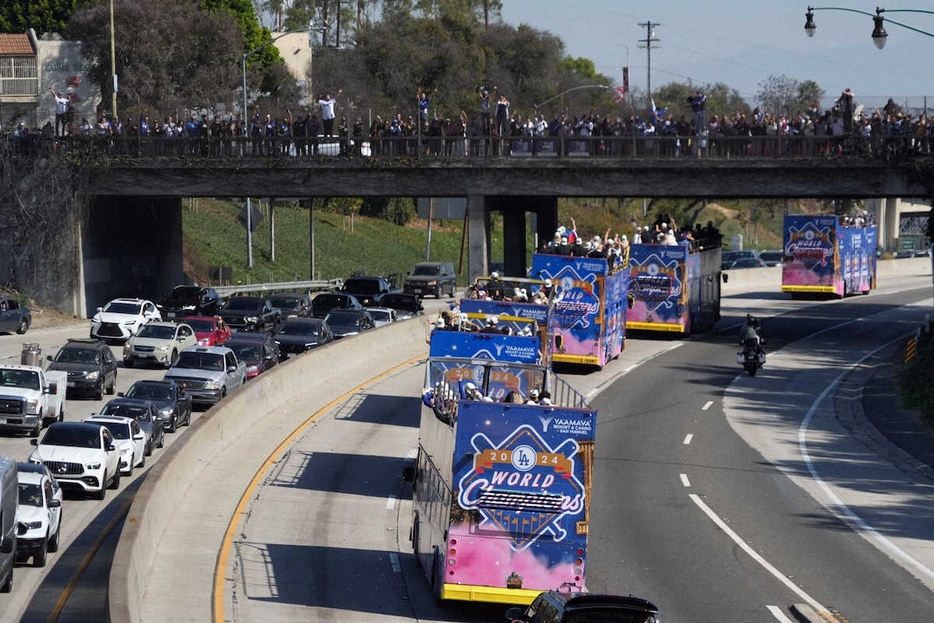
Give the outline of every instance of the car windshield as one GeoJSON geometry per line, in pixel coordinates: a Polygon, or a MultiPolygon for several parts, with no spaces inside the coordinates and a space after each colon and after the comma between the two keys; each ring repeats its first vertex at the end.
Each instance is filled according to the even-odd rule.
{"type": "Polygon", "coordinates": [[[317,295],[313,300],[313,307],[317,312],[326,311],[336,307],[341,307],[345,306],[348,299],[338,295],[325,295],[317,295]]]}
{"type": "Polygon", "coordinates": [[[169,401],[174,400],[172,389],[168,386],[145,383],[135,383],[126,393],[126,397],[142,399],[146,399],[164,401],[169,401]]]}
{"type": "Polygon", "coordinates": [[[331,328],[346,329],[359,329],[361,320],[361,316],[358,314],[346,313],[332,313],[327,316],[326,321],[331,328]]]}
{"type": "Polygon", "coordinates": [[[41,507],[43,506],[42,495],[42,490],[40,484],[30,483],[19,483],[19,497],[18,501],[19,505],[26,506],[41,507]]]}
{"type": "Polygon", "coordinates": [[[283,297],[281,298],[274,298],[270,299],[271,305],[276,308],[284,310],[298,310],[300,306],[300,298],[291,298],[283,297]]]}
{"type": "Polygon", "coordinates": [[[411,311],[416,311],[415,299],[407,297],[395,295],[385,295],[380,301],[381,306],[389,307],[400,310],[411,311]]]}
{"type": "Polygon", "coordinates": [[[97,363],[98,359],[97,350],[86,348],[62,348],[56,355],[55,361],[66,363],[97,363]]]}
{"type": "Polygon", "coordinates": [[[231,343],[229,342],[224,345],[233,350],[239,360],[246,361],[256,361],[260,359],[260,348],[258,344],[252,343],[231,343]]]}
{"type": "Polygon", "coordinates": [[[625,609],[613,608],[593,608],[589,607],[583,610],[568,612],[561,619],[563,623],[654,623],[655,619],[654,614],[625,609]]]}
{"type": "Polygon", "coordinates": [[[107,404],[101,412],[101,415],[126,417],[142,421],[147,421],[151,418],[148,408],[142,406],[121,404],[107,404]]]}
{"type": "Polygon", "coordinates": [[[224,370],[224,354],[194,351],[183,351],[180,355],[175,365],[176,368],[187,369],[218,370],[224,370]]]}
{"type": "Polygon", "coordinates": [[[101,448],[101,438],[99,429],[96,427],[82,426],[78,427],[72,426],[57,426],[53,425],[47,429],[47,431],[40,444],[48,446],[63,446],[85,448],[101,448]]]}
{"type": "Polygon", "coordinates": [[[370,314],[374,320],[379,321],[383,321],[388,322],[392,320],[392,316],[390,311],[386,310],[374,309],[370,309],[370,314]]]}
{"type": "Polygon", "coordinates": [[[132,315],[137,315],[140,313],[141,305],[137,303],[117,302],[109,302],[102,310],[103,312],[132,315]]]}
{"type": "Polygon", "coordinates": [[[0,385],[7,387],[11,387],[34,390],[40,389],[38,373],[28,370],[20,370],[6,369],[0,371],[0,385]]]}
{"type": "Polygon", "coordinates": [[[195,332],[206,333],[214,332],[215,327],[215,323],[213,319],[195,319],[190,317],[186,319],[186,323],[190,325],[195,332]]]}
{"type": "Polygon", "coordinates": [[[245,297],[232,298],[226,305],[224,310],[229,311],[255,311],[260,309],[264,306],[262,300],[245,297]]]}
{"type": "Polygon", "coordinates": [[[306,335],[317,336],[320,331],[320,327],[319,323],[313,322],[298,322],[286,321],[282,326],[279,332],[280,335],[306,335]]]}
{"type": "Polygon", "coordinates": [[[344,285],[344,290],[348,292],[370,294],[377,294],[380,290],[380,282],[376,279],[349,279],[344,285]]]}
{"type": "Polygon", "coordinates": [[[108,422],[104,424],[108,429],[115,439],[122,440],[131,439],[130,427],[127,423],[117,422],[108,422]]]}
{"type": "Polygon", "coordinates": [[[176,329],[174,326],[162,325],[157,325],[147,324],[141,328],[136,337],[145,338],[168,340],[174,339],[176,329]]]}
{"type": "Polygon", "coordinates": [[[435,276],[440,274],[440,266],[432,265],[416,265],[413,270],[412,275],[415,276],[435,276]]]}
{"type": "Polygon", "coordinates": [[[200,301],[200,289],[196,287],[185,286],[181,287],[176,287],[169,296],[168,298],[175,300],[186,302],[196,303],[200,301]]]}

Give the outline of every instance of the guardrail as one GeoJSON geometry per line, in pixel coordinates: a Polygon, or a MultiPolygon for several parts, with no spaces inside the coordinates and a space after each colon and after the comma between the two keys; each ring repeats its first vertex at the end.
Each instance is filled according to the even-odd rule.
{"type": "Polygon", "coordinates": [[[238,294],[293,291],[305,291],[309,292],[324,290],[336,290],[343,286],[343,279],[338,278],[329,280],[320,280],[266,283],[246,284],[241,284],[229,286],[215,286],[214,288],[223,298],[238,294]]]}

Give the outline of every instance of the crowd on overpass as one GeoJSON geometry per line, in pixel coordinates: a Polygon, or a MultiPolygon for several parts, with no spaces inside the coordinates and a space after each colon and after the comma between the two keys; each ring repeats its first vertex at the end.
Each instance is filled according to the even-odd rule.
{"type": "Polygon", "coordinates": [[[335,99],[323,95],[320,118],[315,109],[276,115],[256,111],[248,121],[240,115],[190,114],[187,119],[151,118],[145,113],[130,121],[102,114],[96,119],[48,122],[42,129],[29,129],[22,122],[12,132],[13,137],[24,141],[44,136],[71,137],[94,148],[149,156],[187,154],[207,157],[318,156],[323,143],[337,143],[337,152],[327,155],[423,155],[443,157],[477,157],[501,155],[528,155],[681,156],[707,154],[713,156],[828,156],[849,153],[881,157],[903,151],[930,153],[934,126],[929,116],[905,114],[891,98],[882,109],[869,110],[859,105],[848,88],[830,109],[822,110],[817,103],[792,115],[774,114],[757,107],[750,113],[740,111],[725,115],[706,115],[704,95],[699,91],[687,99],[691,114],[677,114],[653,107],[649,114],[623,118],[591,111],[547,117],[536,111],[529,115],[511,110],[507,97],[481,89],[476,115],[462,110],[450,116],[428,115],[429,96],[421,91],[415,116],[398,112],[389,116],[375,115],[372,120],[339,118],[335,116],[335,99]],[[574,144],[556,153],[554,145],[574,144]]]}

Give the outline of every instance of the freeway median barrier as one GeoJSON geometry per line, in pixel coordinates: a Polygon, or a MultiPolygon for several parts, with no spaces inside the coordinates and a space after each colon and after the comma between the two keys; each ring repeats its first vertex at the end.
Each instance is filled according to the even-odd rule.
{"type": "Polygon", "coordinates": [[[362,383],[410,359],[427,354],[425,321],[418,317],[335,342],[292,359],[255,378],[197,419],[151,468],[128,513],[114,557],[109,584],[109,615],[113,623],[135,623],[145,620],[211,621],[215,570],[223,538],[240,499],[261,466],[280,443],[324,406],[362,383]]]}

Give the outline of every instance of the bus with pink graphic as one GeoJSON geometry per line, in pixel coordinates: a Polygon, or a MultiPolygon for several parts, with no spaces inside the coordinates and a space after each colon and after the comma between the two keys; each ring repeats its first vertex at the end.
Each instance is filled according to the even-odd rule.
{"type": "Polygon", "coordinates": [[[875,224],[867,217],[860,216],[816,215],[787,215],[784,220],[782,278],[782,291],[791,293],[793,297],[810,294],[842,297],[855,293],[867,294],[876,287],[877,249],[878,234],[875,224]]]}
{"type": "Polygon", "coordinates": [[[624,347],[630,274],[628,269],[610,262],[606,259],[546,254],[534,254],[531,277],[542,280],[550,280],[557,289],[553,302],[552,359],[553,363],[566,363],[602,367],[618,356],[624,347]]]}
{"type": "Polygon", "coordinates": [[[684,242],[677,245],[645,244],[631,244],[629,255],[629,288],[631,307],[627,313],[626,330],[674,333],[687,336],[710,328],[720,319],[721,291],[721,248],[719,244],[702,249],[695,243],[684,242]]]}
{"type": "Polygon", "coordinates": [[[585,591],[589,514],[597,413],[586,404],[582,396],[540,364],[526,363],[520,354],[507,360],[451,357],[440,353],[450,336],[438,330],[439,348],[428,358],[416,464],[406,470],[405,479],[413,484],[413,514],[411,536],[414,555],[438,599],[528,605],[540,592],[559,588],[585,591]]]}

